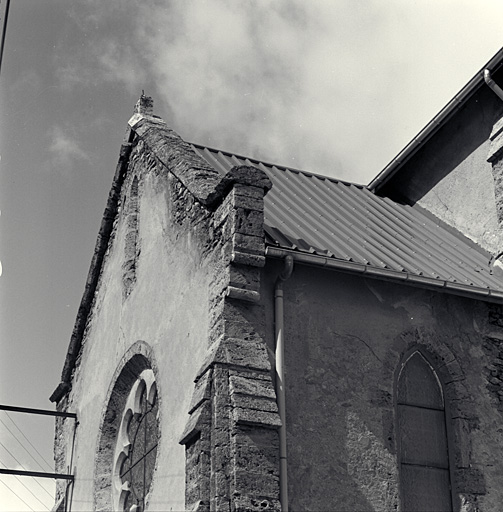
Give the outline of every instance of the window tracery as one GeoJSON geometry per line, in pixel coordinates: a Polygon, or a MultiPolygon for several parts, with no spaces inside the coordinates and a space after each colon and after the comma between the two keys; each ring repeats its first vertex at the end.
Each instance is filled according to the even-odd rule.
{"type": "Polygon", "coordinates": [[[126,402],[118,433],[114,459],[113,491],[115,510],[127,512],[143,512],[147,503],[155,466],[159,437],[159,418],[157,388],[152,369],[146,369],[140,375],[132,387],[126,402]]]}

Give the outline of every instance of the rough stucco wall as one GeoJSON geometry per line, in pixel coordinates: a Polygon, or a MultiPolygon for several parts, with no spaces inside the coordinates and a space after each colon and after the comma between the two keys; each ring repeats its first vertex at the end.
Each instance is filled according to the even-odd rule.
{"type": "Polygon", "coordinates": [[[423,207],[493,253],[499,253],[503,247],[499,226],[495,201],[494,186],[491,165],[486,161],[489,148],[488,140],[477,148],[431,190],[424,195],[418,202],[423,207]]]}
{"type": "MultiPolygon", "coordinates": [[[[412,346],[421,346],[437,358],[439,375],[444,380],[448,401],[451,405],[455,469],[455,487],[464,511],[474,511],[478,503],[481,512],[497,510],[503,499],[500,461],[503,457],[502,417],[496,392],[490,390],[494,359],[483,346],[491,332],[494,339],[501,339],[502,329],[490,322],[486,305],[470,300],[403,286],[296,265],[292,278],[284,284],[285,316],[289,500],[292,511],[399,511],[398,468],[396,449],[394,398],[394,378],[402,355],[412,346]]],[[[266,276],[269,292],[262,294],[271,309],[274,279],[282,268],[277,262],[268,262],[266,276]]],[[[270,328],[268,340],[272,346],[274,333],[270,328]]]]}
{"type": "MultiPolygon", "coordinates": [[[[93,509],[93,494],[95,462],[100,423],[106,404],[106,395],[118,364],[129,347],[140,339],[151,345],[158,368],[169,367],[169,371],[159,371],[157,384],[159,389],[161,422],[161,442],[158,452],[157,466],[165,469],[155,473],[149,510],[182,510],[184,506],[185,480],[185,449],[177,443],[185,425],[193,388],[193,381],[206,353],[208,332],[208,277],[201,256],[199,230],[186,227],[194,204],[183,202],[183,211],[174,203],[183,187],[167,171],[158,172],[154,165],[143,170],[139,185],[139,242],[140,252],[136,268],[136,281],[127,299],[123,300],[123,271],[125,238],[128,228],[121,215],[117,224],[111,249],[106,259],[92,313],[84,340],[84,348],[75,374],[68,410],[76,410],[79,420],[75,447],[74,464],[78,469],[73,496],[72,509],[86,511],[93,509]]],[[[139,162],[137,169],[145,165],[139,162]]]]}
{"type": "Polygon", "coordinates": [[[410,203],[416,202],[491,252],[498,253],[503,249],[503,240],[499,227],[495,201],[494,185],[491,166],[487,161],[489,149],[489,137],[494,124],[503,111],[503,104],[488,87],[481,89],[452,119],[418,150],[380,190],[379,194],[410,203]]]}

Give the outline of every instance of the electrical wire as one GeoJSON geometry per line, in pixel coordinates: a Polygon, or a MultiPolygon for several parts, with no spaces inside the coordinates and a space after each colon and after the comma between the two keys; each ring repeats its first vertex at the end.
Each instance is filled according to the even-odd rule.
{"type": "MultiPolygon", "coordinates": [[[[36,452],[47,467],[49,472],[53,470],[52,466],[48,463],[44,457],[38,450],[30,441],[27,437],[18,426],[14,420],[10,416],[6,411],[4,411],[7,416],[12,423],[21,434],[24,438],[36,452]]],[[[0,418],[0,421],[7,429],[16,439],[23,447],[32,458],[37,463],[40,468],[42,468],[42,466],[25,447],[19,440],[11,431],[4,422],[0,418]]]]}
{"type": "MultiPolygon", "coordinates": [[[[27,471],[26,469],[20,461],[6,448],[4,444],[0,442],[0,446],[2,446],[13,459],[20,465],[23,470],[27,471]]],[[[34,477],[30,477],[33,478],[36,483],[48,494],[52,501],[53,497],[49,492],[48,492],[46,488],[44,488],[34,477]]]]}
{"type": "MultiPolygon", "coordinates": [[[[32,492],[30,488],[25,485],[16,475],[12,475],[40,504],[48,510],[49,510],[49,507],[45,504],[32,492]]],[[[6,470],[6,465],[0,459],[0,462],[4,467],[6,470]]],[[[11,488],[10,490],[14,492],[11,488]]],[[[3,482],[6,486],[5,482],[3,482]]],[[[52,501],[52,496],[51,499],[52,501]]]]}
{"type": "Polygon", "coordinates": [[[33,508],[22,498],[12,489],[7,485],[4,481],[0,480],[1,483],[6,486],[8,490],[9,490],[21,501],[32,511],[35,512],[33,508]]]}

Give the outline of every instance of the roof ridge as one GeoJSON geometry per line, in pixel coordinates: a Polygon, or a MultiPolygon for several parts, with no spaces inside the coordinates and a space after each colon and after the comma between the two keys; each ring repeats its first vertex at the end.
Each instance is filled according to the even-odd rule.
{"type": "Polygon", "coordinates": [[[270,167],[274,167],[280,170],[303,174],[310,177],[314,177],[336,183],[341,183],[347,185],[352,185],[359,188],[368,189],[367,185],[331,177],[325,175],[283,165],[272,163],[256,158],[240,154],[230,151],[212,147],[194,142],[190,142],[188,143],[201,149],[206,149],[210,151],[223,153],[228,156],[233,156],[238,158],[250,160],[250,161],[270,167]]]}

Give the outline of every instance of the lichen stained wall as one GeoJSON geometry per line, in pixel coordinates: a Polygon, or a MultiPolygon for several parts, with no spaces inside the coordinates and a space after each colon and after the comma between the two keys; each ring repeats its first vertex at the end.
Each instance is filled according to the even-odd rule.
{"type": "MultiPolygon", "coordinates": [[[[395,380],[402,356],[413,347],[419,347],[433,358],[439,376],[443,382],[450,415],[454,488],[459,511],[495,511],[503,501],[501,462],[503,451],[501,374],[502,369],[498,354],[503,335],[501,310],[496,305],[492,319],[487,304],[473,300],[297,264],[292,277],[284,284],[285,311],[286,387],[289,503],[291,511],[387,512],[399,509],[399,482],[396,442],[394,394],[395,380]]],[[[271,317],[274,279],[282,268],[277,261],[269,261],[266,267],[269,292],[262,295],[271,302],[266,306],[271,317]]],[[[274,333],[270,328],[268,339],[272,349],[274,333]]]]}
{"type": "Polygon", "coordinates": [[[148,510],[183,510],[185,487],[185,453],[178,441],[187,421],[189,405],[194,387],[193,382],[207,348],[208,324],[208,273],[204,262],[205,211],[177,180],[143,150],[141,141],[140,146],[133,150],[127,177],[123,188],[121,208],[106,259],[84,339],[84,343],[74,376],[68,409],[77,412],[79,420],[73,465],[78,468],[72,502],[72,510],[88,511],[103,506],[103,502],[95,503],[96,461],[102,421],[114,373],[127,351],[140,340],[151,348],[160,400],[161,437],[156,466],[163,469],[155,472],[148,510]],[[135,236],[126,194],[130,194],[133,176],[138,178],[138,217],[136,221],[138,231],[135,243],[131,245],[131,237],[135,236]],[[131,255],[131,246],[136,247],[135,262],[126,264],[131,255]]]}

